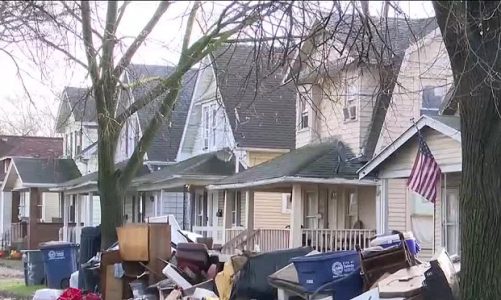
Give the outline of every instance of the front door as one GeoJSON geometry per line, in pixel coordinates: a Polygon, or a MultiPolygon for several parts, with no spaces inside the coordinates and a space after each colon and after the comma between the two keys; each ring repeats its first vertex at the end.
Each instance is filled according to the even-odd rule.
{"type": "Polygon", "coordinates": [[[304,197],[303,208],[304,206],[304,227],[308,229],[318,229],[318,212],[319,214],[318,205],[318,195],[316,191],[306,191],[304,197]]]}

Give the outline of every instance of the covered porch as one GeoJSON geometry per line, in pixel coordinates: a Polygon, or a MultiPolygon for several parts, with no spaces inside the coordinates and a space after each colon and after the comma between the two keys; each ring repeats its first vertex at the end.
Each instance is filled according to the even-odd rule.
{"type": "Polygon", "coordinates": [[[9,215],[10,223],[2,234],[2,248],[31,249],[37,249],[40,243],[59,239],[59,231],[62,226],[63,206],[62,194],[49,190],[60,182],[80,175],[73,160],[59,159],[53,160],[29,158],[13,158],[2,187],[2,191],[11,193],[10,202],[11,211],[9,215]]]}
{"type": "Polygon", "coordinates": [[[184,230],[191,231],[213,239],[215,244],[222,244],[224,240],[222,214],[224,199],[223,193],[218,191],[208,191],[205,187],[235,173],[235,162],[234,157],[227,149],[196,156],[174,164],[166,166],[161,170],[136,178],[133,182],[132,187],[136,193],[147,194],[149,199],[145,206],[146,218],[173,215],[184,230]]]}
{"type": "Polygon", "coordinates": [[[367,246],[371,237],[376,234],[376,182],[372,179],[358,180],[356,170],[363,165],[356,160],[349,160],[348,150],[339,142],[305,146],[260,165],[227,178],[208,189],[224,191],[225,197],[223,212],[223,226],[225,230],[225,249],[244,249],[262,251],[269,251],[293,247],[310,246],[320,251],[350,250],[355,249],[355,245],[367,246]],[[263,205],[270,210],[278,206],[283,213],[288,213],[287,221],[282,228],[257,226],[264,219],[269,217],[266,210],[261,209],[263,205]],[[281,196],[272,200],[256,203],[257,196],[264,193],[273,193],[281,196]]]}

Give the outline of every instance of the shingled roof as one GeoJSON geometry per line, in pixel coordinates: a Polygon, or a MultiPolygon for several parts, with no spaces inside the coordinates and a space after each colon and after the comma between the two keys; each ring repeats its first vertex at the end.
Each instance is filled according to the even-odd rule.
{"type": "Polygon", "coordinates": [[[248,147],[282,149],[293,149],[295,145],[295,121],[296,91],[292,84],[283,85],[282,81],[284,74],[282,69],[268,63],[269,52],[265,48],[259,52],[252,46],[240,44],[234,44],[224,49],[217,51],[212,55],[216,75],[217,85],[238,147],[248,147]]]}
{"type": "MultiPolygon", "coordinates": [[[[10,168],[10,172],[16,172],[23,184],[28,187],[35,187],[38,185],[42,186],[54,184],[54,185],[79,177],[80,173],[75,163],[72,159],[44,159],[36,158],[12,157],[12,163],[13,167],[10,168]]],[[[6,180],[11,176],[7,173],[6,180]]]]}
{"type": "Polygon", "coordinates": [[[89,122],[93,123],[97,122],[97,116],[95,100],[92,96],[89,88],[66,86],[63,91],[61,102],[56,122],[56,130],[61,131],[69,122],[72,115],[76,122],[89,122]]]}
{"type": "Polygon", "coordinates": [[[134,185],[140,185],[146,183],[154,183],[166,181],[175,178],[179,178],[185,176],[195,177],[205,179],[212,177],[224,177],[234,174],[235,170],[235,161],[234,156],[229,150],[220,150],[218,151],[201,154],[174,164],[166,166],[161,170],[139,177],[134,180],[134,185]]]}
{"type": "Polygon", "coordinates": [[[29,136],[22,136],[0,135],[0,157],[19,156],[25,157],[46,158],[57,158],[61,156],[63,152],[63,139],[60,138],[29,136]]]}
{"type": "MultiPolygon", "coordinates": [[[[170,122],[165,122],[157,132],[148,151],[148,160],[155,161],[175,161],[178,151],[195,86],[197,73],[198,71],[193,69],[188,71],[184,76],[182,82],[182,87],[176,104],[173,109],[170,122]]],[[[136,82],[146,78],[163,77],[167,77],[175,71],[175,67],[152,65],[140,65],[134,64],[129,66],[128,71],[127,69],[129,82],[136,82]]],[[[138,117],[142,131],[148,126],[148,124],[158,110],[163,99],[161,95],[154,101],[142,109],[138,111],[138,117]]],[[[131,92],[136,101],[147,95],[159,82],[152,81],[133,88],[131,92]]]]}
{"type": "Polygon", "coordinates": [[[293,179],[303,180],[314,179],[330,179],[334,178],[352,180],[358,179],[357,170],[363,166],[361,162],[355,158],[353,152],[341,142],[333,139],[332,141],[323,143],[307,145],[280,156],[269,161],[226,178],[216,183],[211,188],[219,189],[226,188],[230,185],[241,184],[255,185],[265,181],[276,180],[282,179],[283,183],[293,179]]]}

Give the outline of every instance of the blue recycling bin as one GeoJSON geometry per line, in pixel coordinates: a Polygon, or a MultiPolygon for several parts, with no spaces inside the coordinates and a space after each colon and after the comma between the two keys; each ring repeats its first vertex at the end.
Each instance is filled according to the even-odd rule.
{"type": "Polygon", "coordinates": [[[46,275],[48,288],[57,289],[64,289],[69,287],[69,280],[73,272],[77,271],[77,263],[78,245],[66,242],[51,242],[47,243],[44,243],[39,246],[43,254],[44,264],[46,275]]]}
{"type": "Polygon", "coordinates": [[[325,284],[344,277],[357,271],[360,267],[360,259],[359,254],[355,251],[338,251],[307,256],[298,257],[291,259],[297,271],[299,283],[308,292],[314,292],[319,288],[325,284]]]}

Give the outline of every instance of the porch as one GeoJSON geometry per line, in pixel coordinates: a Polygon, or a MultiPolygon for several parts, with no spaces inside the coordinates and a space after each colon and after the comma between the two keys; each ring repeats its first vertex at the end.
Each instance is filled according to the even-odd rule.
{"type": "Polygon", "coordinates": [[[346,184],[323,184],[301,183],[273,185],[269,186],[255,187],[251,190],[225,190],[225,200],[223,210],[223,226],[220,231],[224,228],[224,243],[223,251],[229,252],[233,249],[261,251],[270,251],[302,246],[309,246],[319,251],[355,250],[356,245],[368,248],[370,239],[376,234],[376,187],[374,182],[370,181],[360,183],[346,184]],[[256,196],[262,193],[274,193],[280,196],[275,198],[283,212],[289,212],[288,222],[281,228],[272,228],[256,226],[262,218],[267,218],[261,213],[256,213],[256,196]]]}

